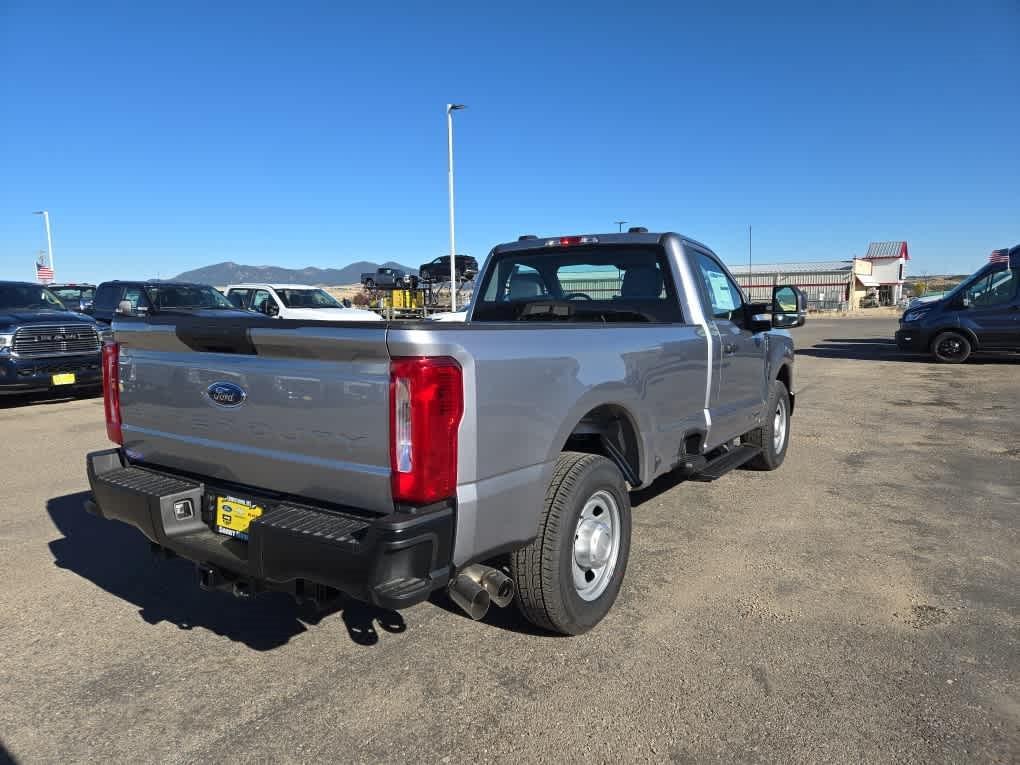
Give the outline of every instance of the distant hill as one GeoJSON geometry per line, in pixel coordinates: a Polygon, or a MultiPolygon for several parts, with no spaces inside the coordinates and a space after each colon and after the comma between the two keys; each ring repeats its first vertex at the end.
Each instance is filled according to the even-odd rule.
{"type": "Polygon", "coordinates": [[[175,277],[176,280],[210,284],[216,286],[247,282],[286,283],[331,286],[348,285],[358,283],[363,272],[375,271],[379,267],[397,268],[416,275],[418,270],[392,261],[380,264],[368,261],[360,261],[339,269],[323,269],[311,267],[299,269],[291,269],[273,266],[255,266],[243,265],[232,262],[224,262],[184,272],[175,277]]]}

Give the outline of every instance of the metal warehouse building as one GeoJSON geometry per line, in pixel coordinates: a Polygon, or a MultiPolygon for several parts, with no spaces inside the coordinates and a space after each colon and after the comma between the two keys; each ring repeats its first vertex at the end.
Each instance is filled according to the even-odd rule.
{"type": "Polygon", "coordinates": [[[792,284],[801,288],[807,295],[810,310],[833,311],[857,311],[861,301],[869,291],[874,292],[883,305],[894,305],[901,299],[905,274],[906,263],[909,259],[907,241],[872,242],[863,258],[839,261],[813,262],[797,262],[770,264],[735,265],[729,268],[751,301],[770,302],[773,285],[792,284]]]}
{"type": "Polygon", "coordinates": [[[872,263],[863,258],[844,261],[808,262],[768,264],[753,264],[749,270],[747,265],[730,267],[731,271],[750,300],[758,302],[770,302],[773,287],[782,284],[791,284],[800,287],[807,296],[809,310],[828,311],[850,311],[858,309],[861,300],[869,289],[878,287],[879,283],[872,274],[872,263]]]}

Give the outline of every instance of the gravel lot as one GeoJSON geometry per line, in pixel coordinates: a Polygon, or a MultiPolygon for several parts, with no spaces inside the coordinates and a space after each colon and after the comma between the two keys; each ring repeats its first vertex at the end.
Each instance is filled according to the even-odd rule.
{"type": "Polygon", "coordinates": [[[85,515],[84,453],[106,446],[101,401],[0,401],[0,472],[7,500],[0,516],[0,756],[24,762],[434,761],[586,761],[1016,762],[1020,755],[1020,454],[1015,433],[1020,416],[1020,359],[994,359],[957,368],[899,357],[889,343],[893,319],[816,319],[797,332],[799,394],[790,451],[784,468],[770,475],[739,470],[712,484],[664,482],[635,496],[634,549],[621,598],[607,621],[589,635],[569,640],[532,632],[508,609],[475,624],[438,600],[396,615],[353,604],[316,618],[279,595],[248,603],[198,590],[190,563],[152,560],[145,539],[127,526],[85,515]]]}

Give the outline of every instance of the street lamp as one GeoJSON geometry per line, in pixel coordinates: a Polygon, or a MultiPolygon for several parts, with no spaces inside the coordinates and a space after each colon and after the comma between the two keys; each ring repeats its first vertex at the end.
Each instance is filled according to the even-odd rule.
{"type": "Polygon", "coordinates": [[[48,211],[44,210],[32,212],[34,214],[43,216],[44,223],[47,240],[47,247],[50,269],[55,271],[50,225],[48,211]]]}
{"type": "Polygon", "coordinates": [[[618,225],[618,232],[622,233],[622,229],[625,224],[629,222],[625,220],[618,220],[613,222],[617,225],[618,225]]]}
{"type": "Polygon", "coordinates": [[[456,263],[454,197],[454,169],[453,146],[453,112],[465,108],[464,104],[446,104],[446,111],[448,130],[448,178],[449,212],[450,257],[451,305],[451,311],[456,311],[456,263]]]}

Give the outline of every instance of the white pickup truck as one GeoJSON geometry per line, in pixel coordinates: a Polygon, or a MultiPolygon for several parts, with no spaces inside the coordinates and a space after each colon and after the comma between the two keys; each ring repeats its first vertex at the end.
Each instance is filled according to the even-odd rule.
{"type": "Polygon", "coordinates": [[[194,560],[201,585],[246,596],[271,588],[318,601],[340,591],[387,608],[406,608],[443,589],[474,619],[514,598],[525,618],[549,630],[578,635],[608,614],[624,579],[631,543],[630,489],[646,486],[671,470],[696,480],[713,480],[741,465],[768,470],[779,468],[787,451],[794,400],[794,344],[785,328],[804,323],[805,297],[793,287],[776,287],[772,303],[749,304],[723,264],[707,247],[679,234],[639,232],[523,239],[494,247],[484,266],[464,322],[323,323],[220,311],[179,311],[117,317],[103,357],[107,431],[116,448],[87,455],[91,512],[137,526],[160,552],[194,560]]]}
{"type": "Polygon", "coordinates": [[[225,295],[235,307],[255,311],[272,318],[283,319],[322,321],[382,321],[382,317],[372,311],[347,307],[342,304],[322,288],[307,285],[285,284],[247,283],[227,286],[225,295]]]}

